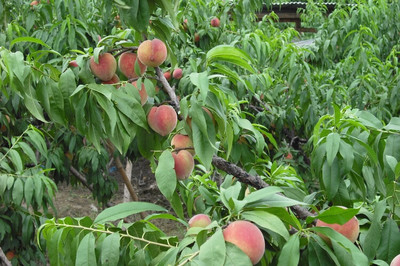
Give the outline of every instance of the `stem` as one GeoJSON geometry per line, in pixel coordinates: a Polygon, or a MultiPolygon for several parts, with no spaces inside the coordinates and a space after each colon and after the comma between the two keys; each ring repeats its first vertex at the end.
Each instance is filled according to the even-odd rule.
{"type": "Polygon", "coordinates": [[[197,256],[200,252],[201,251],[196,251],[198,252],[193,253],[189,258],[183,261],[183,262],[178,265],[178,266],[182,266],[186,264],[186,263],[190,261],[197,256]]]}
{"type": "MultiPolygon", "coordinates": [[[[169,244],[165,244],[156,242],[142,238],[133,236],[128,233],[120,233],[121,238],[122,237],[126,237],[136,240],[144,242],[148,244],[164,247],[170,248],[177,247],[169,244]]],[[[99,233],[111,234],[116,233],[111,231],[105,230],[97,229],[89,227],[83,227],[79,225],[58,224],[56,224],[54,225],[57,227],[62,227],[75,228],[89,231],[99,233]]]]}
{"type": "Polygon", "coordinates": [[[14,143],[7,151],[0,160],[0,162],[4,160],[4,159],[8,154],[10,151],[14,149],[14,145],[15,147],[28,130],[30,130],[30,127],[26,127],[28,128],[18,137],[14,143]]]}

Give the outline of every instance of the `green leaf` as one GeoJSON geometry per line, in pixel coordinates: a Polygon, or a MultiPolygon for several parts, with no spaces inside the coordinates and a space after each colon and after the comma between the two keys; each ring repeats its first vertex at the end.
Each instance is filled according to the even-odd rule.
{"type": "Polygon", "coordinates": [[[4,195],[3,194],[7,186],[7,184],[8,176],[3,174],[0,174],[0,195],[4,195]]]}
{"type": "Polygon", "coordinates": [[[163,195],[169,200],[171,200],[174,192],[176,188],[177,181],[176,174],[174,169],[174,165],[175,165],[173,156],[169,150],[165,150],[161,155],[159,159],[158,165],[156,169],[155,174],[157,185],[163,195]]]}
{"type": "Polygon", "coordinates": [[[225,261],[226,251],[226,249],[224,237],[221,229],[219,227],[216,232],[202,245],[201,244],[199,256],[200,261],[203,265],[218,266],[223,265],[225,261]]]}
{"type": "Polygon", "coordinates": [[[77,251],[75,265],[78,266],[86,266],[90,265],[93,266],[97,265],[96,259],[95,248],[95,238],[93,234],[92,233],[88,233],[82,240],[79,245],[77,251]]]}
{"type": "Polygon", "coordinates": [[[335,158],[339,149],[340,141],[340,136],[338,133],[334,132],[331,132],[326,138],[326,145],[327,161],[329,166],[332,166],[333,161],[335,158]]]}
{"type": "Polygon", "coordinates": [[[251,266],[253,265],[249,257],[239,248],[235,245],[229,242],[226,242],[226,254],[225,261],[223,265],[226,266],[240,265],[241,266],[251,266]]]}
{"type": "MultiPolygon", "coordinates": [[[[30,206],[34,193],[34,183],[33,178],[35,177],[28,177],[26,180],[24,188],[24,193],[25,201],[28,208],[30,206]]],[[[0,192],[1,194],[1,189],[0,192]]],[[[1,179],[0,181],[1,183],[1,179]]]]}
{"type": "Polygon", "coordinates": [[[211,164],[212,158],[215,152],[215,130],[212,122],[208,122],[204,129],[202,126],[201,120],[207,119],[211,120],[205,112],[199,111],[204,115],[198,115],[193,117],[192,121],[192,125],[193,143],[195,150],[196,154],[199,158],[203,165],[208,169],[210,168],[211,164]]]}
{"type": "Polygon", "coordinates": [[[374,115],[367,111],[359,111],[355,114],[358,116],[358,120],[364,124],[365,126],[374,128],[375,129],[382,129],[383,125],[381,121],[374,116],[374,115]]]}
{"type": "Polygon", "coordinates": [[[350,209],[345,209],[341,207],[335,206],[333,206],[328,209],[322,212],[313,218],[318,219],[326,223],[331,224],[338,224],[343,225],[358,213],[359,209],[354,209],[348,208],[350,209]]]}
{"type": "Polygon", "coordinates": [[[206,100],[207,95],[209,91],[209,87],[208,74],[206,70],[205,72],[199,73],[191,73],[190,76],[190,80],[194,85],[200,89],[200,93],[201,97],[200,101],[203,102],[206,100]]]}
{"type": "Polygon", "coordinates": [[[20,179],[22,178],[16,178],[15,182],[14,183],[12,194],[12,196],[14,204],[19,205],[21,204],[23,198],[24,192],[24,185],[22,180],[20,179]]]}
{"type": "Polygon", "coordinates": [[[33,150],[27,143],[20,141],[18,144],[22,149],[27,156],[28,156],[32,163],[37,164],[37,161],[35,153],[33,150]]]}
{"type": "Polygon", "coordinates": [[[214,62],[217,61],[223,61],[227,62],[232,63],[249,71],[254,74],[255,74],[255,70],[253,68],[250,64],[252,61],[250,56],[240,49],[229,45],[220,45],[215,47],[208,51],[206,57],[207,65],[209,65],[214,62]]]}
{"type": "Polygon", "coordinates": [[[400,131],[400,118],[398,117],[392,117],[390,121],[384,128],[384,129],[389,130],[400,131]]]}
{"type": "Polygon", "coordinates": [[[111,266],[114,265],[118,265],[118,263],[120,255],[119,251],[120,245],[120,234],[118,233],[113,233],[105,238],[102,244],[101,254],[100,257],[101,261],[101,265],[107,265],[111,266]]]}
{"type": "Polygon", "coordinates": [[[381,241],[379,242],[379,246],[376,252],[376,257],[383,260],[388,261],[392,261],[392,260],[395,256],[399,254],[400,250],[400,232],[397,224],[393,219],[389,218],[388,218],[384,224],[383,227],[381,234],[381,241]]]}
{"type": "Polygon", "coordinates": [[[325,189],[328,199],[330,199],[334,198],[338,191],[340,184],[341,180],[339,168],[338,160],[335,156],[335,158],[331,166],[326,162],[324,163],[323,167],[322,176],[325,189]]]}
{"type": "Polygon", "coordinates": [[[285,240],[289,240],[289,233],[284,223],[276,216],[275,215],[265,211],[259,210],[255,211],[246,211],[242,213],[243,218],[244,218],[255,223],[261,227],[272,231],[282,236],[285,240]]]}
{"type": "Polygon", "coordinates": [[[246,204],[248,204],[256,202],[262,200],[266,199],[270,196],[274,194],[283,192],[283,190],[279,187],[273,186],[269,186],[258,190],[251,193],[243,199],[248,203],[246,204]]]}
{"type": "Polygon", "coordinates": [[[278,266],[297,266],[299,262],[300,256],[300,239],[298,233],[292,235],[283,247],[280,255],[279,256],[278,262],[278,266]]]}
{"type": "Polygon", "coordinates": [[[50,49],[51,47],[49,46],[41,40],[33,37],[20,37],[13,39],[10,44],[10,50],[14,44],[21,42],[30,42],[39,44],[45,47],[50,49]]]}
{"type": "Polygon", "coordinates": [[[317,232],[318,232],[330,238],[332,242],[335,241],[349,251],[353,260],[352,261],[354,265],[361,266],[368,265],[368,259],[365,254],[361,253],[363,252],[357,248],[351,241],[341,234],[329,227],[314,227],[309,229],[312,231],[317,232]]]}
{"type": "Polygon", "coordinates": [[[127,203],[122,203],[112,207],[106,209],[99,214],[94,221],[94,223],[104,223],[109,221],[113,221],[127,217],[127,216],[142,212],[149,211],[158,211],[165,212],[166,209],[158,205],[146,202],[125,202],[127,203]]]}
{"type": "Polygon", "coordinates": [[[8,153],[13,164],[17,172],[22,172],[23,168],[23,163],[21,158],[19,154],[16,150],[9,150],[9,153],[8,153]]]}

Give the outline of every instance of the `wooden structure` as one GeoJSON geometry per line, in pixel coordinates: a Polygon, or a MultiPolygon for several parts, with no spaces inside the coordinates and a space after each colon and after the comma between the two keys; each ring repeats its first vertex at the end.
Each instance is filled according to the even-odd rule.
{"type": "MultiPolygon", "coordinates": [[[[259,21],[266,15],[268,15],[273,11],[279,18],[279,22],[295,22],[295,29],[300,32],[316,32],[316,28],[303,28],[301,24],[299,9],[305,9],[308,3],[305,2],[287,2],[283,3],[274,3],[268,6],[264,6],[260,12],[256,14],[259,21]]],[[[320,5],[326,6],[326,15],[328,15],[334,11],[336,7],[336,3],[321,3],[320,5]]]]}

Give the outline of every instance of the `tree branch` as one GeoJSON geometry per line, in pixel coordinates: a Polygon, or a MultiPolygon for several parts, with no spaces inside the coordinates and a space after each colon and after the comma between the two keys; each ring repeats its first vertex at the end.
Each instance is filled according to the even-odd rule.
{"type": "MultiPolygon", "coordinates": [[[[270,186],[258,176],[254,176],[248,173],[241,168],[234,164],[229,162],[222,158],[214,155],[212,160],[212,164],[217,168],[227,173],[232,175],[236,178],[241,182],[252,186],[257,189],[261,189],[270,186]]],[[[298,205],[296,205],[289,208],[301,219],[305,219],[309,216],[315,216],[306,209],[298,205]]]]}
{"type": "Polygon", "coordinates": [[[160,67],[156,67],[155,69],[158,77],[159,82],[160,81],[168,95],[171,100],[171,104],[172,106],[175,110],[177,114],[179,119],[182,120],[182,119],[180,115],[180,106],[175,92],[170,85],[164,76],[164,75],[161,68],[160,67]]]}

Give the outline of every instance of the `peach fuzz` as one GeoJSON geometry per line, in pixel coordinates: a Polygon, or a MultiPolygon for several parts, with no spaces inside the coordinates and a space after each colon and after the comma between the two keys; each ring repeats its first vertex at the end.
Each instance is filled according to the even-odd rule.
{"type": "Polygon", "coordinates": [[[169,134],[175,129],[177,122],[177,115],[173,107],[172,107],[168,105],[162,105],[158,107],[152,107],[149,112],[147,118],[150,128],[162,136],[165,136],[169,134]]]}
{"type": "Polygon", "coordinates": [[[90,68],[93,74],[101,80],[103,81],[107,81],[111,80],[116,72],[117,68],[117,63],[114,57],[114,56],[109,53],[106,53],[99,55],[97,64],[94,60],[94,56],[91,57],[90,62],[90,68]]]}
{"type": "Polygon", "coordinates": [[[123,75],[129,79],[138,77],[137,73],[135,72],[135,68],[136,62],[138,63],[140,70],[141,77],[146,71],[147,67],[139,61],[136,54],[131,52],[126,52],[120,55],[118,62],[118,67],[123,75]]]}
{"type": "Polygon", "coordinates": [[[194,168],[194,161],[193,157],[189,151],[185,150],[181,150],[177,152],[172,152],[172,155],[174,159],[174,168],[176,175],[176,176],[179,180],[183,180],[188,178],[192,172],[194,168]]]}
{"type": "Polygon", "coordinates": [[[147,102],[148,96],[147,91],[146,91],[144,83],[141,84],[141,89],[139,90],[137,85],[137,81],[133,81],[131,84],[136,88],[138,89],[140,96],[141,100],[141,104],[142,106],[147,102]]]}
{"type": "Polygon", "coordinates": [[[265,244],[263,235],[260,229],[255,225],[249,221],[239,220],[240,221],[235,221],[230,224],[223,230],[223,234],[225,241],[229,242],[235,245],[248,255],[253,265],[258,263],[261,259],[264,254],[265,250],[265,244]]]}
{"type": "Polygon", "coordinates": [[[189,223],[189,228],[196,227],[200,227],[204,228],[211,224],[211,220],[209,216],[205,214],[198,214],[196,215],[195,215],[189,220],[188,225],[189,223]]]}
{"type": "Polygon", "coordinates": [[[172,138],[171,143],[171,145],[177,150],[184,149],[188,150],[193,156],[195,153],[193,143],[189,136],[187,135],[179,134],[177,134],[172,138]]]}
{"type": "Polygon", "coordinates": [[[167,56],[167,48],[164,42],[158,39],[154,39],[152,40],[147,40],[141,43],[138,48],[137,53],[139,60],[145,65],[149,67],[157,67],[159,66],[166,60],[167,56]]]}

